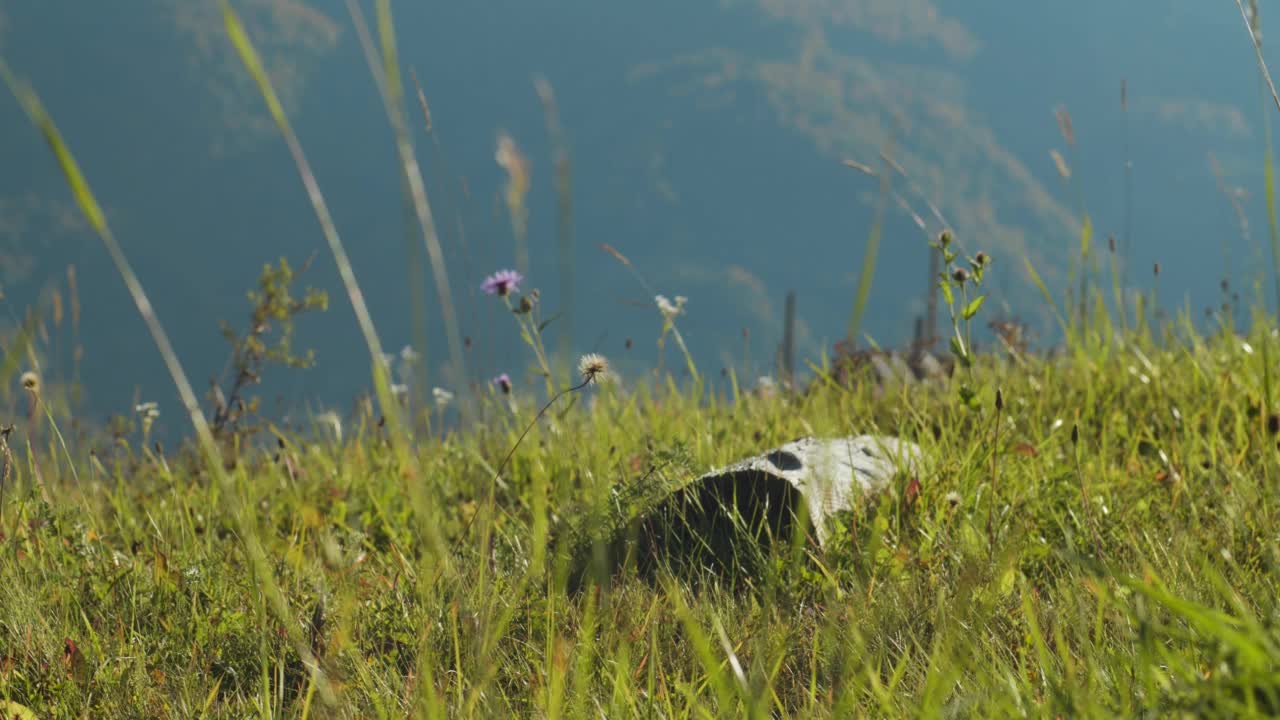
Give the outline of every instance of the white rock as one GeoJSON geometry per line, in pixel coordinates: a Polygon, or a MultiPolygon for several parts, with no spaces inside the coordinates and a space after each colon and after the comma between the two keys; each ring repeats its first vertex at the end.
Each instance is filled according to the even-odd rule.
{"type": "Polygon", "coordinates": [[[727,475],[737,475],[749,482],[752,476],[758,474],[786,481],[804,497],[819,545],[826,543],[826,520],[836,513],[851,509],[856,498],[884,491],[899,471],[917,476],[922,470],[923,455],[919,447],[913,443],[886,436],[863,435],[843,438],[803,438],[703,475],[689,487],[727,475]]]}

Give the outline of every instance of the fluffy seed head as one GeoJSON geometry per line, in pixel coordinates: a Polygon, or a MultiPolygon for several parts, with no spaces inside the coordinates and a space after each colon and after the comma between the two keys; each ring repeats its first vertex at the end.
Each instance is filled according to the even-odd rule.
{"type": "Polygon", "coordinates": [[[601,355],[594,353],[588,353],[581,357],[578,364],[578,371],[584,382],[603,382],[608,378],[609,370],[609,364],[606,358],[601,355]]]}

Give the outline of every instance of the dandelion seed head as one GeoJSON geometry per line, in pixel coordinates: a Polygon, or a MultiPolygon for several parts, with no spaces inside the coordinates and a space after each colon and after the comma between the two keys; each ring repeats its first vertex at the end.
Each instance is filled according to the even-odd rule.
{"type": "Polygon", "coordinates": [[[601,355],[594,353],[588,353],[581,357],[578,364],[578,372],[582,377],[584,382],[588,383],[593,382],[599,383],[607,380],[609,373],[609,363],[607,359],[601,355]]]}
{"type": "Polygon", "coordinates": [[[40,382],[38,374],[33,371],[26,371],[20,376],[20,381],[23,388],[33,393],[38,393],[40,388],[40,382]]]}

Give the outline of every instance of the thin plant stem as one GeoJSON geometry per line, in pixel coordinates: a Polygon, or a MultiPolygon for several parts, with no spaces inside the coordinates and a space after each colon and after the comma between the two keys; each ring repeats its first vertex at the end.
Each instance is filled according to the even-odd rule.
{"type": "Polygon", "coordinates": [[[999,449],[1000,425],[1004,403],[1002,392],[997,388],[995,406],[996,410],[991,461],[991,499],[987,522],[987,532],[989,540],[989,547],[992,558],[994,558],[995,548],[995,536],[994,513],[997,498],[997,484],[998,476],[997,472],[999,449]]]}
{"type": "MultiPolygon", "coordinates": [[[[1277,298],[1277,312],[1280,312],[1280,235],[1276,230],[1275,207],[1273,194],[1274,190],[1272,151],[1270,143],[1270,123],[1267,119],[1267,155],[1266,159],[1269,219],[1272,230],[1271,238],[1273,261],[1273,281],[1277,298]]],[[[1243,4],[1242,0],[1235,0],[1254,49],[1259,68],[1276,108],[1280,112],[1280,97],[1271,76],[1261,48],[1261,44],[1243,4]]]]}
{"type": "MultiPolygon", "coordinates": [[[[421,171],[410,140],[403,105],[403,91],[398,63],[393,22],[389,0],[377,0],[378,31],[382,45],[382,65],[379,69],[368,28],[356,0],[347,0],[347,6],[392,127],[400,163],[426,247],[445,327],[450,359],[459,387],[464,386],[468,376],[451,288],[442,249],[421,171]]],[[[470,394],[463,394],[460,398],[460,409],[464,415],[463,424],[470,418],[470,394]]]]}

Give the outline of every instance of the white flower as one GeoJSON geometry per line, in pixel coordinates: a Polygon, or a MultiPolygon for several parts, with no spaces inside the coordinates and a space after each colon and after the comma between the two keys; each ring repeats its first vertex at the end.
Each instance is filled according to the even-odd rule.
{"type": "Polygon", "coordinates": [[[407,344],[400,350],[399,355],[401,361],[406,364],[411,364],[415,362],[420,358],[420,354],[407,344]]]}
{"type": "Polygon", "coordinates": [[[439,409],[443,409],[449,405],[454,398],[454,394],[449,391],[439,387],[433,387],[432,392],[435,404],[439,409]]]}
{"type": "Polygon", "coordinates": [[[684,314],[684,306],[688,299],[683,296],[676,296],[674,304],[662,294],[655,297],[655,302],[660,312],[663,316],[665,320],[670,321],[679,315],[684,314]]]}
{"type": "Polygon", "coordinates": [[[606,358],[598,354],[593,353],[589,353],[581,356],[578,366],[578,372],[582,376],[584,383],[597,382],[603,382],[608,379],[609,371],[609,364],[606,358]]]}
{"type": "Polygon", "coordinates": [[[135,412],[144,418],[149,420],[157,418],[160,414],[156,402],[144,402],[135,406],[135,412]]]}
{"type": "Polygon", "coordinates": [[[408,386],[405,384],[392,384],[389,389],[393,395],[397,397],[402,397],[408,394],[409,390],[408,386]]]}
{"type": "Polygon", "coordinates": [[[946,501],[950,507],[954,507],[960,504],[962,499],[958,492],[953,491],[948,493],[945,497],[946,501]]]}

